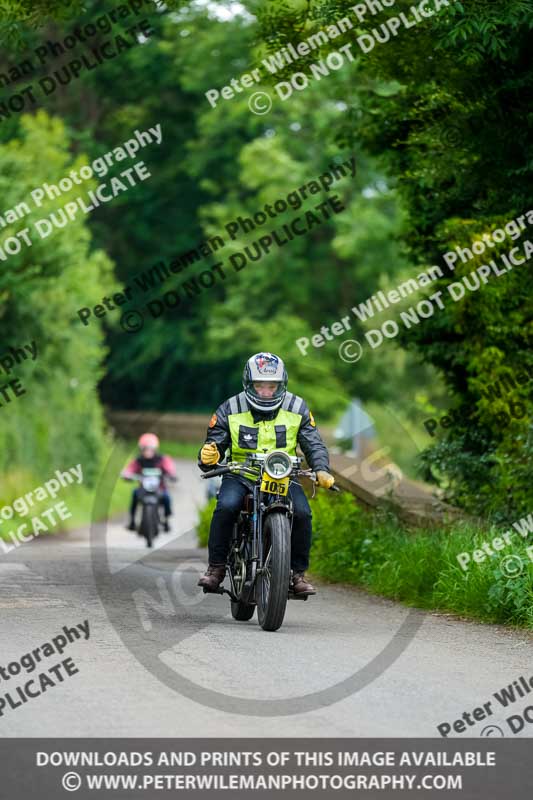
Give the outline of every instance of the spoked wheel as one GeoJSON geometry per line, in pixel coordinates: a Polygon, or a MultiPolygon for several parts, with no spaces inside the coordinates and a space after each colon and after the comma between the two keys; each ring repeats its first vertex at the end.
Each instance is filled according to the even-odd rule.
{"type": "Polygon", "coordinates": [[[264,564],[262,572],[258,575],[256,593],[259,625],[266,631],[276,631],[282,624],[286,608],[290,575],[290,548],[291,544],[290,525],[286,515],[279,513],[272,513],[266,517],[263,531],[264,551],[264,564]]]}
{"type": "Polygon", "coordinates": [[[153,544],[153,540],[157,534],[158,530],[159,520],[158,511],[156,506],[151,504],[143,505],[143,511],[139,531],[140,534],[145,537],[148,547],[151,548],[153,544]]]}
{"type": "MultiPolygon", "coordinates": [[[[235,557],[232,565],[233,573],[233,578],[236,595],[240,596],[243,589],[246,577],[246,563],[244,559],[235,557]]],[[[231,601],[231,612],[234,619],[238,621],[248,621],[253,617],[255,609],[255,605],[242,602],[243,601],[231,601]]]]}

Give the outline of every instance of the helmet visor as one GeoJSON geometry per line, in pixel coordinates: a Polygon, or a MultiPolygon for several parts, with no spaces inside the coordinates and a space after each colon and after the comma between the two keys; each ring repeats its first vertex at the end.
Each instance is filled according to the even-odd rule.
{"type": "Polygon", "coordinates": [[[277,381],[269,380],[259,381],[248,381],[246,388],[250,395],[260,403],[263,402],[267,404],[271,401],[275,401],[284,395],[286,388],[285,381],[277,381]]]}

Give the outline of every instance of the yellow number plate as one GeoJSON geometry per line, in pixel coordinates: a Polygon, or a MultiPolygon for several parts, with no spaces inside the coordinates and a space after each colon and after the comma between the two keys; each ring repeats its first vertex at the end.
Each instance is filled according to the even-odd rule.
{"type": "Polygon", "coordinates": [[[269,493],[282,495],[284,496],[288,494],[289,481],[289,477],[281,479],[272,479],[268,474],[264,473],[262,478],[261,491],[269,493]]]}

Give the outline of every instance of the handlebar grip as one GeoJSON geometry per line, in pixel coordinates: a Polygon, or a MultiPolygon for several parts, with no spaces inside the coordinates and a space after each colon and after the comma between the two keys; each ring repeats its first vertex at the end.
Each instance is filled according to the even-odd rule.
{"type": "Polygon", "coordinates": [[[341,492],[341,490],[338,486],[334,485],[329,488],[329,491],[337,492],[341,492]]]}
{"type": "Polygon", "coordinates": [[[217,468],[208,472],[203,473],[201,477],[205,479],[221,475],[226,474],[231,471],[226,465],[221,467],[217,468]]]}

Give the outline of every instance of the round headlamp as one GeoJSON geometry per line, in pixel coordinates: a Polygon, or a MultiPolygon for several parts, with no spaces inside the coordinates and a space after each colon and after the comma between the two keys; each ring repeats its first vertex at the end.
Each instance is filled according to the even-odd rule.
{"type": "Polygon", "coordinates": [[[281,479],[286,477],[292,472],[292,460],[284,451],[274,451],[265,458],[265,471],[273,478],[281,479]]]}

